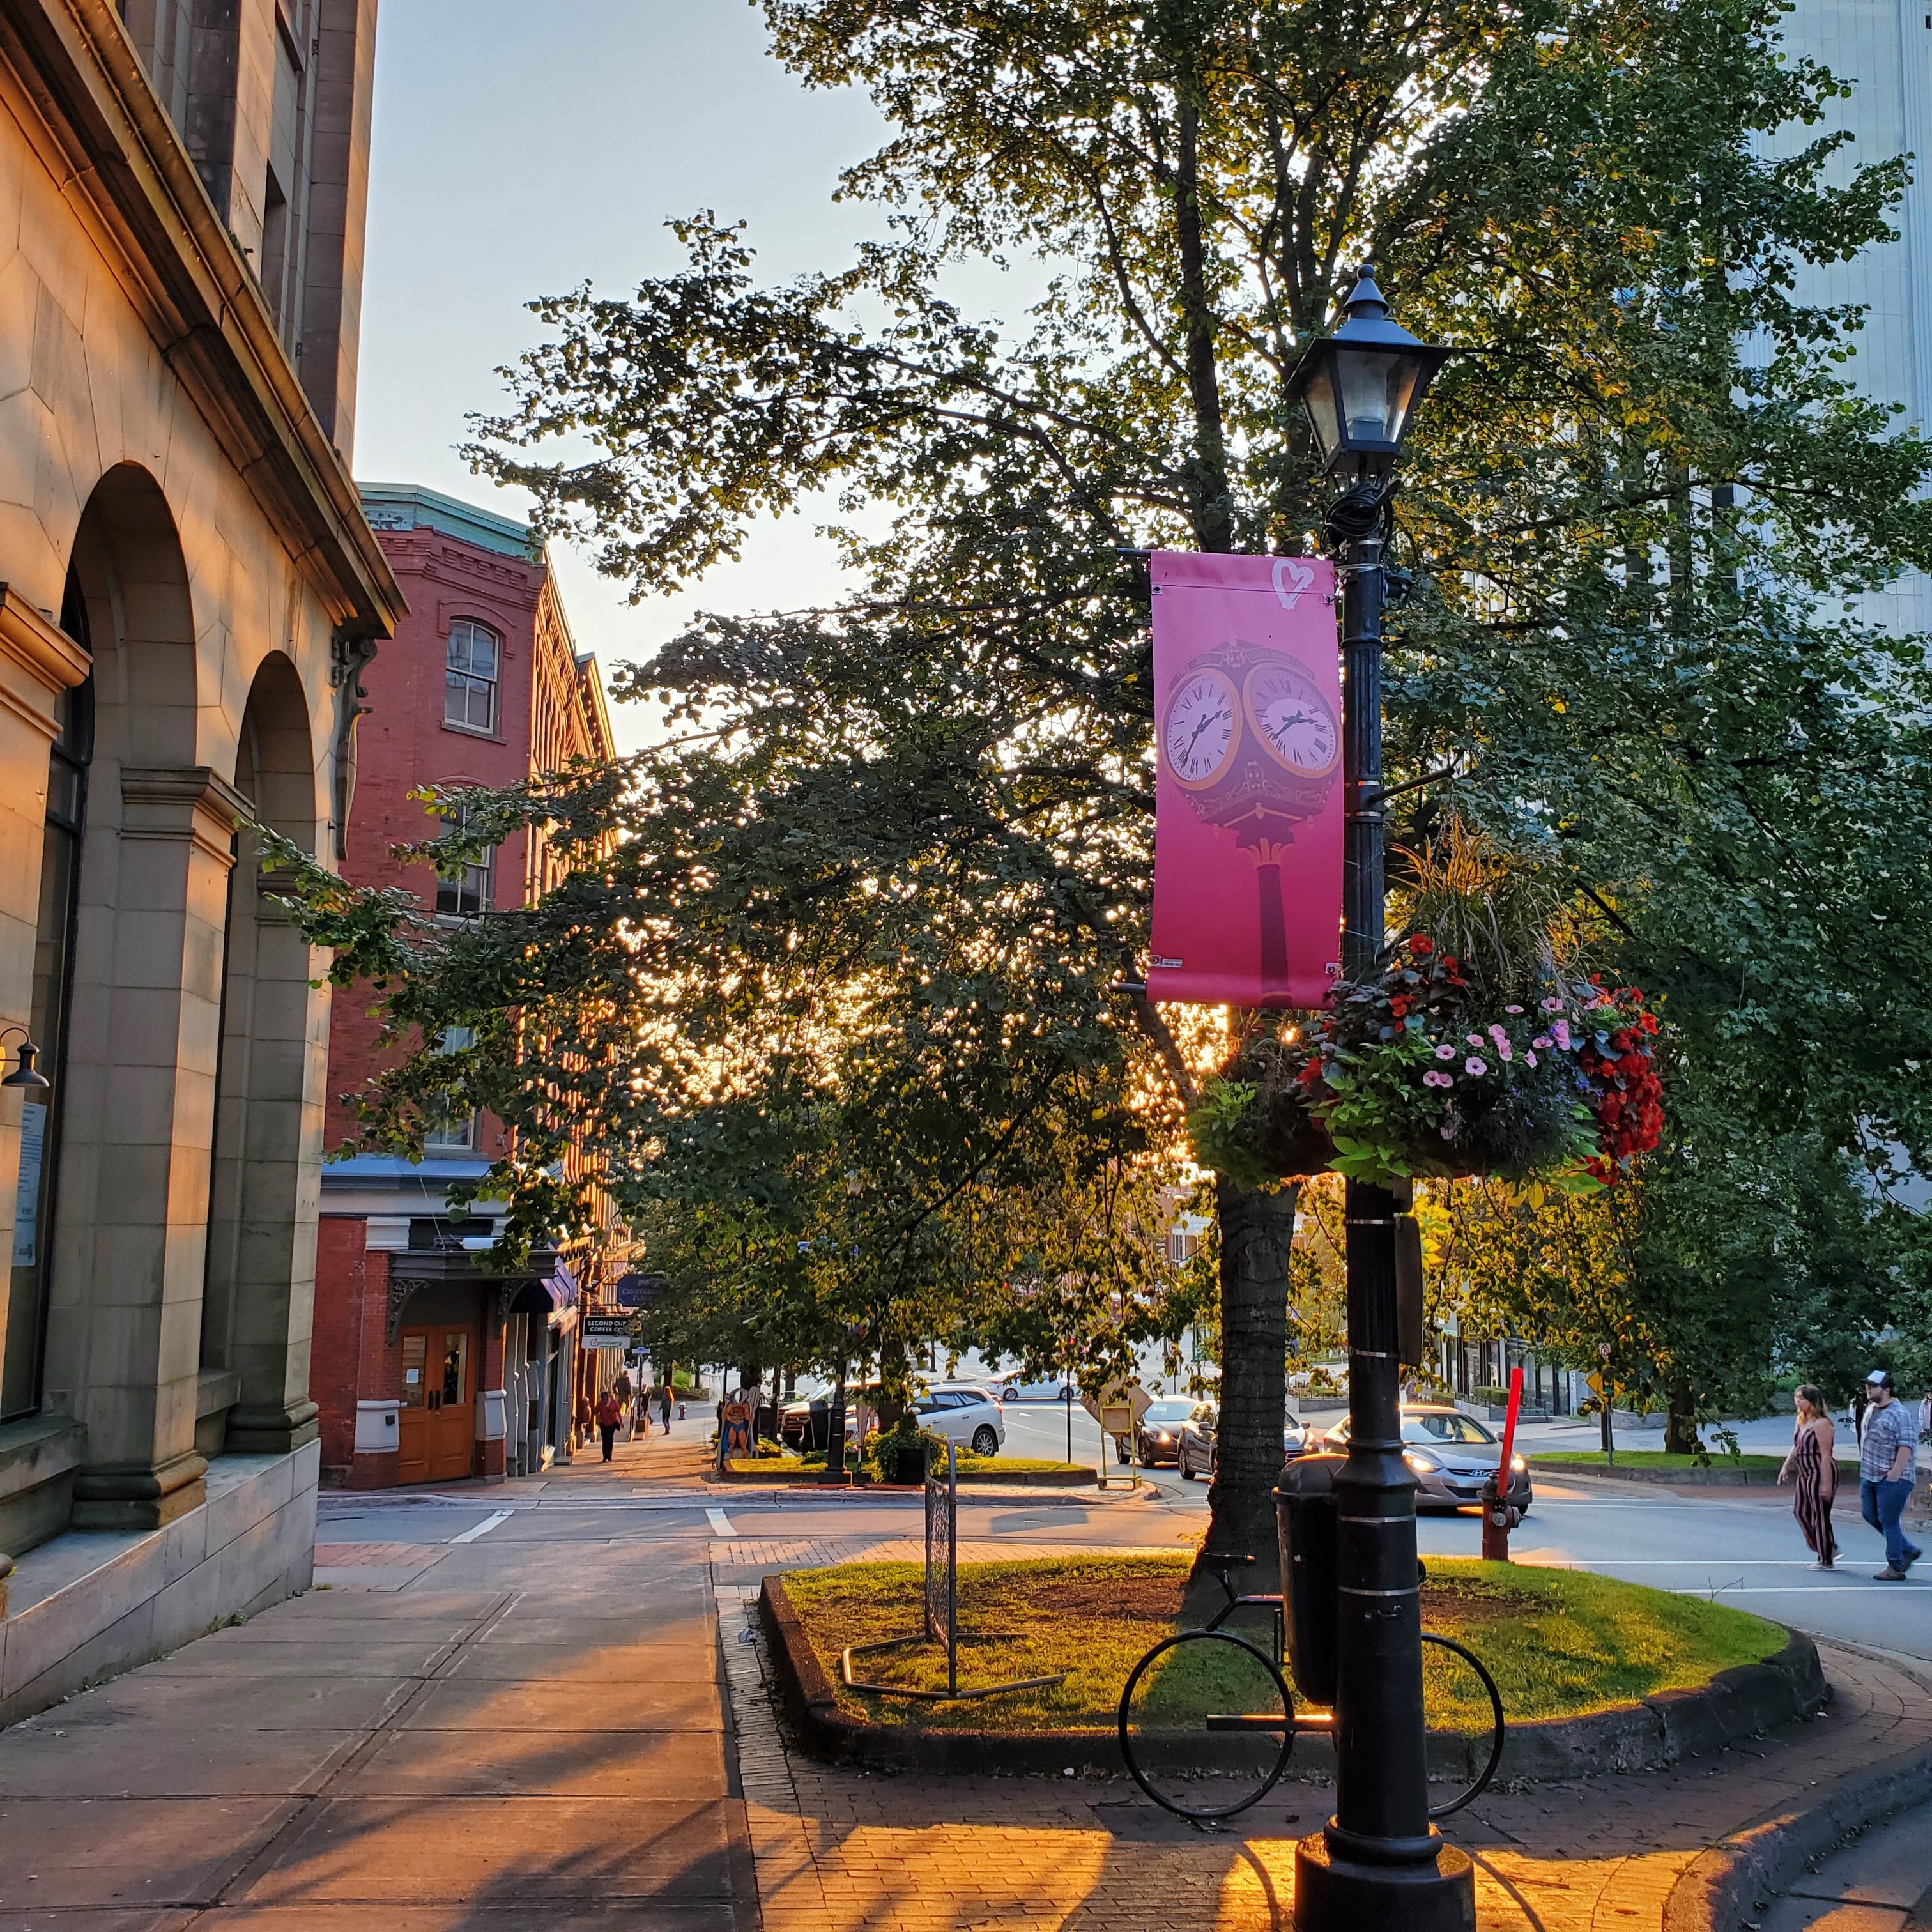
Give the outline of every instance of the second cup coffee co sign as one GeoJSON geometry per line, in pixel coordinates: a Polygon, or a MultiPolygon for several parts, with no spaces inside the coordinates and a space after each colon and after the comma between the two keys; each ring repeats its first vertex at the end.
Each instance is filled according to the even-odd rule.
{"type": "Polygon", "coordinates": [[[584,1318],[581,1331],[582,1344],[587,1349],[625,1351],[629,1348],[634,1331],[632,1318],[625,1316],[592,1316],[584,1318]]]}

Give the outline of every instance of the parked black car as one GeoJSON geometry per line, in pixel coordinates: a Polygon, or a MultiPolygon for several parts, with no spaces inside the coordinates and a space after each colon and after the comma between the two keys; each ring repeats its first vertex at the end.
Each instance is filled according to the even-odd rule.
{"type": "MultiPolygon", "coordinates": [[[[1196,1405],[1194,1414],[1182,1426],[1176,1457],[1179,1473],[1184,1480],[1192,1480],[1201,1474],[1212,1480],[1215,1468],[1215,1438],[1219,1416],[1215,1404],[1204,1402],[1196,1405]]],[[[1285,1461],[1310,1452],[1318,1445],[1316,1432],[1291,1414],[1285,1417],[1283,1427],[1283,1456],[1285,1461]]]]}

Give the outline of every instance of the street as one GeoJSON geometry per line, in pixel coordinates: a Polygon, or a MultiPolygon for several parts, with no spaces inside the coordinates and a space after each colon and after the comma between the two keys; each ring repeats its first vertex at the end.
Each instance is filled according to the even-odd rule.
{"type": "MultiPolygon", "coordinates": [[[[1675,1493],[1664,1487],[1541,1478],[1532,1512],[1511,1540],[1514,1561],[1591,1569],[1660,1588],[1711,1596],[1825,1638],[1932,1660],[1932,1616],[1926,1609],[1927,1582],[1880,1586],[1872,1577],[1883,1561],[1882,1540],[1856,1516],[1856,1490],[1842,1489],[1835,1522],[1842,1552],[1834,1573],[1815,1571],[1790,1511],[1790,1492],[1763,1487],[1675,1493]]],[[[517,1484],[513,1500],[502,1490],[324,1500],[317,1562],[325,1580],[334,1574],[329,1550],[365,1544],[394,1581],[424,1574],[438,1550],[556,1545],[660,1552],[666,1565],[691,1558],[721,1533],[735,1543],[823,1544],[845,1552],[922,1534],[919,1498],[902,1492],[749,1490],[688,1499],[653,1492],[562,1502],[517,1484]],[[404,1560],[380,1554],[405,1541],[416,1552],[404,1560]]],[[[1096,1492],[962,1490],[959,1503],[962,1543],[1173,1549],[1194,1541],[1205,1526],[1208,1486],[1164,1467],[1143,1472],[1140,1489],[1096,1492]]],[[[1065,1416],[1058,1404],[1007,1405],[1007,1456],[1046,1456],[1064,1454],[1065,1416]]],[[[1422,1517],[1418,1540],[1424,1556],[1479,1554],[1480,1522],[1467,1513],[1422,1517]]],[[[1075,1412],[1075,1457],[1099,1461],[1098,1432],[1090,1418],[1075,1412]]],[[[1109,1456],[1105,1466],[1117,1485],[1126,1474],[1109,1456]]]]}

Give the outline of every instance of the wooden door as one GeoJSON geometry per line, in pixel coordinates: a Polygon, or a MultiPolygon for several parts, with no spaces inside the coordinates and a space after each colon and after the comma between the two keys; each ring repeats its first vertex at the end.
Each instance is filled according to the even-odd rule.
{"type": "Polygon", "coordinates": [[[472,1473],[475,1444],[474,1373],[477,1345],[475,1331],[468,1327],[441,1324],[402,1331],[404,1394],[399,1426],[398,1483],[447,1480],[469,1477],[472,1473]]]}

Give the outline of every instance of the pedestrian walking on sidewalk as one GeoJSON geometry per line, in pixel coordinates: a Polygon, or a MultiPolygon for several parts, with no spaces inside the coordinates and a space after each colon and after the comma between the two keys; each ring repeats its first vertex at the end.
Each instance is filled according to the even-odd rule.
{"type": "Polygon", "coordinates": [[[1835,1493],[1834,1429],[1820,1389],[1808,1384],[1797,1389],[1795,1399],[1798,1418],[1792,1448],[1779,1472],[1779,1482],[1796,1481],[1793,1513],[1821,1570],[1834,1567],[1837,1547],[1831,1522],[1835,1493]]]}
{"type": "Polygon", "coordinates": [[[648,1387],[640,1382],[635,1392],[632,1414],[632,1437],[634,1440],[649,1434],[651,1393],[648,1387]]]}
{"type": "Polygon", "coordinates": [[[620,1370],[612,1386],[613,1392],[616,1394],[621,1408],[628,1408],[632,1394],[632,1382],[628,1368],[620,1370]]]}
{"type": "Polygon", "coordinates": [[[1866,1378],[1865,1388],[1871,1402],[1866,1414],[1861,1447],[1861,1501],[1863,1518],[1886,1538],[1887,1568],[1875,1574],[1876,1581],[1902,1581],[1922,1551],[1905,1539],[1900,1519],[1912,1490],[1916,1472],[1916,1420],[1897,1400],[1889,1372],[1876,1369],[1866,1378]]]}
{"type": "Polygon", "coordinates": [[[659,1406],[661,1423],[664,1433],[668,1436],[670,1431],[672,1396],[670,1387],[668,1384],[660,1390],[659,1406]]]}
{"type": "Polygon", "coordinates": [[[596,1418],[602,1441],[602,1460],[606,1462],[612,1461],[615,1432],[624,1412],[614,1388],[606,1391],[596,1406],[596,1418]]]}

